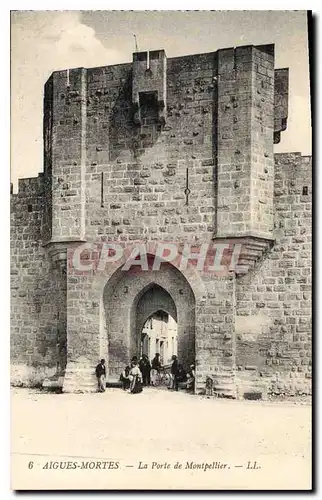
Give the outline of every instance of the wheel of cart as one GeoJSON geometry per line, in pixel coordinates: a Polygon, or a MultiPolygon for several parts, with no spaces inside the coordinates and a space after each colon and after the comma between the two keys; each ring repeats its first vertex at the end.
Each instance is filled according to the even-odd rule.
{"type": "Polygon", "coordinates": [[[164,365],[161,369],[159,374],[159,378],[158,385],[169,387],[171,383],[171,365],[164,365]]]}

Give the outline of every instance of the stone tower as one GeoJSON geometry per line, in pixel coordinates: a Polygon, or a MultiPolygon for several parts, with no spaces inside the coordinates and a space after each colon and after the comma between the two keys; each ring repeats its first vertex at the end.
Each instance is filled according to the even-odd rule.
{"type": "MultiPolygon", "coordinates": [[[[27,293],[27,304],[37,296],[39,313],[32,319],[29,358],[24,358],[17,347],[17,374],[24,368],[28,380],[40,373],[55,376],[58,363],[64,391],[95,390],[93,367],[101,356],[107,359],[110,382],[117,379],[121,369],[137,351],[142,322],[157,310],[172,311],[178,324],[178,354],[185,366],[196,361],[197,392],[203,391],[206,376],[213,376],[218,393],[234,397],[255,390],[264,393],[263,384],[270,390],[276,382],[276,371],[285,385],[293,366],[294,352],[303,352],[305,361],[300,386],[308,387],[310,334],[309,313],[305,313],[305,323],[294,313],[284,319],[284,310],[289,309],[288,284],[293,285],[302,307],[307,311],[303,286],[308,286],[307,274],[284,275],[284,282],[279,282],[274,266],[298,255],[308,243],[304,236],[302,223],[293,229],[283,218],[283,196],[288,197],[289,211],[297,210],[297,222],[303,219],[309,204],[310,186],[301,186],[304,171],[307,179],[310,173],[309,160],[298,155],[274,155],[274,148],[287,124],[288,106],[288,69],[274,69],[274,45],[230,48],[191,56],[167,58],[164,50],[134,53],[132,63],[88,69],[82,68],[54,72],[45,85],[44,108],[44,174],[30,184],[38,201],[37,224],[30,228],[30,239],[37,243],[34,260],[36,290],[27,293]],[[153,257],[154,242],[171,241],[182,247],[188,242],[199,252],[203,244],[240,242],[239,272],[228,272],[220,276],[209,275],[205,270],[181,270],[170,264],[140,273],[105,268],[102,273],[74,274],[68,267],[68,255],[83,243],[117,242],[128,248],[135,242],[149,242],[153,257]],[[301,346],[294,339],[299,327],[305,329],[301,346]],[[40,344],[45,354],[37,356],[36,367],[29,368],[40,344]],[[275,308],[269,307],[279,293],[283,297],[275,308]],[[264,306],[257,307],[264,293],[264,306]],[[276,194],[282,185],[283,195],[276,194]],[[272,360],[278,360],[278,371],[272,360]]],[[[26,195],[23,190],[13,197],[17,205],[26,195]]],[[[16,339],[26,338],[18,324],[16,339]]],[[[304,269],[310,269],[309,255],[303,262],[304,269]]]]}

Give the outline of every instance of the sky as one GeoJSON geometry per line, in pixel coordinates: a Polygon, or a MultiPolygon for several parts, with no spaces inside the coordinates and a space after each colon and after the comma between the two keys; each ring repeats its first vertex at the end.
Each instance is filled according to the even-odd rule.
{"type": "Polygon", "coordinates": [[[42,128],[44,84],[53,71],[66,68],[103,66],[131,61],[135,47],[133,34],[136,34],[139,50],[165,49],[168,57],[215,51],[221,48],[243,45],[275,43],[275,68],[289,67],[290,76],[288,129],[281,134],[281,143],[275,146],[275,152],[285,152],[298,151],[305,155],[311,154],[311,134],[307,22],[306,11],[113,11],[14,11],[11,15],[11,180],[16,188],[18,178],[37,176],[43,169],[42,128]]]}

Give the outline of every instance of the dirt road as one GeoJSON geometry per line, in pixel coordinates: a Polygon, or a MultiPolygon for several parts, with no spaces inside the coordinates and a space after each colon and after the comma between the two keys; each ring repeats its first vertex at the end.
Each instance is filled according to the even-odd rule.
{"type": "Polygon", "coordinates": [[[147,389],[141,394],[128,394],[119,389],[109,389],[103,394],[50,394],[24,389],[12,389],[12,487],[17,488],[81,488],[126,489],[130,488],[217,489],[309,489],[311,470],[311,407],[307,404],[278,403],[211,399],[171,391],[147,389]]]}

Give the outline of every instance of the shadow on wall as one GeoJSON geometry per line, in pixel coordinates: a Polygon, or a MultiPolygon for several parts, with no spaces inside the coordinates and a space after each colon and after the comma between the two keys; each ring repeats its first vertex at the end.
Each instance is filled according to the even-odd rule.
{"type": "Polygon", "coordinates": [[[157,141],[162,129],[162,126],[159,121],[159,110],[157,98],[157,94],[153,92],[140,93],[140,109],[138,110],[132,102],[132,77],[131,73],[122,88],[120,87],[119,93],[111,112],[109,127],[109,155],[110,161],[115,161],[119,158],[123,159],[125,154],[127,160],[134,161],[144,153],[146,149],[152,147],[157,141]]]}

